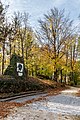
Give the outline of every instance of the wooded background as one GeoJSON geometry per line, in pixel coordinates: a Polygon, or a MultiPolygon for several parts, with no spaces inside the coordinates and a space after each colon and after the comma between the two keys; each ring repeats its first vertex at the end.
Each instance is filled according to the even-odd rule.
{"type": "Polygon", "coordinates": [[[15,12],[13,16],[11,16],[11,20],[8,20],[7,15],[7,10],[9,6],[4,6],[0,1],[0,70],[1,74],[3,74],[10,63],[10,60],[13,54],[16,54],[22,57],[24,61],[28,76],[36,76],[49,79],[52,79],[58,82],[62,82],[66,83],[70,81],[70,84],[80,84],[80,58],[79,60],[80,54],[80,35],[79,37],[80,31],[79,32],[80,25],[75,26],[73,25],[73,21],[71,20],[70,19],[69,15],[65,16],[65,11],[63,10],[59,10],[56,8],[51,9],[49,12],[44,15],[44,18],[39,20],[39,28],[37,31],[33,30],[28,21],[29,19],[29,15],[30,14],[26,13],[15,12]]]}

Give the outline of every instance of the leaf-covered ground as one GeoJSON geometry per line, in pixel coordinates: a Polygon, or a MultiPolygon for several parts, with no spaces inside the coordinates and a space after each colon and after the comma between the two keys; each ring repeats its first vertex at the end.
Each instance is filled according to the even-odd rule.
{"type": "Polygon", "coordinates": [[[66,88],[56,88],[54,89],[48,89],[47,92],[48,94],[45,96],[34,99],[26,101],[27,102],[22,103],[8,102],[0,102],[0,119],[6,117],[9,113],[13,111],[13,108],[18,107],[20,107],[26,104],[32,103],[33,102],[42,100],[47,99],[44,97],[49,96],[60,94],[58,93],[64,89],[66,88]]]}

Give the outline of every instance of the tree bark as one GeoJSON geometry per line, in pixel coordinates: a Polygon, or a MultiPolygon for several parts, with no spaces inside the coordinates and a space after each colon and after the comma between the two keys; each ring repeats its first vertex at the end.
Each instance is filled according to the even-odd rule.
{"type": "Polygon", "coordinates": [[[62,82],[62,69],[60,70],[61,74],[61,84],[62,82]]]}
{"type": "MultiPolygon", "coordinates": [[[[67,67],[68,61],[68,49],[67,47],[66,56],[66,62],[65,66],[67,67]]],[[[65,85],[66,83],[66,79],[67,75],[65,73],[65,85]]]]}
{"type": "Polygon", "coordinates": [[[3,41],[3,49],[2,53],[3,51],[2,58],[2,75],[4,72],[4,61],[5,49],[5,41],[3,41]]]}

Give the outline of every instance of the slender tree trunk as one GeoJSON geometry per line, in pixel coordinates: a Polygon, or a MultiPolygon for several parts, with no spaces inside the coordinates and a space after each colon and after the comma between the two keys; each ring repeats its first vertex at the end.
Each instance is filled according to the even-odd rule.
{"type": "Polygon", "coordinates": [[[67,79],[66,81],[67,75],[65,73],[64,80],[66,85],[67,79]]]}
{"type": "Polygon", "coordinates": [[[16,53],[15,50],[16,52],[15,47],[16,47],[14,42],[14,54],[16,53]]]}
{"type": "Polygon", "coordinates": [[[24,59],[24,51],[23,42],[23,38],[21,38],[21,45],[22,55],[23,61],[24,59]]]}
{"type": "Polygon", "coordinates": [[[55,62],[54,71],[54,79],[57,83],[57,73],[56,64],[55,62]]]}
{"type": "Polygon", "coordinates": [[[54,57],[55,61],[54,66],[54,79],[57,83],[57,74],[56,61],[56,39],[54,35],[54,57]]]}
{"type": "Polygon", "coordinates": [[[74,81],[73,78],[74,80],[73,75],[73,62],[72,64],[73,60],[73,56],[72,49],[72,45],[71,47],[71,81],[74,81]]]}
{"type": "Polygon", "coordinates": [[[27,46],[26,48],[26,70],[27,68],[26,75],[26,79],[28,76],[28,64],[27,66],[28,55],[27,46]]]}
{"type": "Polygon", "coordinates": [[[75,61],[75,57],[76,45],[74,43],[73,52],[73,80],[75,85],[77,80],[75,80],[74,75],[74,67],[75,61]]]}
{"type": "Polygon", "coordinates": [[[9,40],[10,42],[10,61],[11,59],[11,40],[9,40]]]}
{"type": "Polygon", "coordinates": [[[3,53],[2,58],[2,75],[4,72],[4,61],[5,49],[5,41],[3,41],[3,48],[2,55],[3,53]]]}
{"type": "MultiPolygon", "coordinates": [[[[68,49],[67,47],[66,56],[66,62],[65,66],[67,67],[68,61],[68,49]]],[[[66,79],[67,75],[65,73],[65,85],[66,83],[66,79]]]]}
{"type": "Polygon", "coordinates": [[[61,74],[61,84],[62,82],[62,69],[60,70],[61,74]]]}
{"type": "Polygon", "coordinates": [[[20,41],[18,39],[18,54],[20,57],[20,41]]]}

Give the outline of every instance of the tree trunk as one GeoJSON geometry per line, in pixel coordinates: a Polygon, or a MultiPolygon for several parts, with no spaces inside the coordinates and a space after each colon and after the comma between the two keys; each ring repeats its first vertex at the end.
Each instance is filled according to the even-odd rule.
{"type": "Polygon", "coordinates": [[[72,61],[73,63],[73,58],[72,49],[72,45],[71,48],[71,81],[73,81],[73,64],[72,61]]]}
{"type": "Polygon", "coordinates": [[[26,47],[26,64],[27,74],[26,72],[27,75],[26,76],[28,77],[28,67],[27,62],[28,58],[28,54],[27,45],[26,47]]]}
{"type": "Polygon", "coordinates": [[[57,74],[56,61],[56,34],[55,33],[53,29],[53,31],[54,43],[54,57],[55,61],[54,68],[54,79],[57,83],[57,74]]]}
{"type": "Polygon", "coordinates": [[[66,80],[67,75],[65,73],[65,79],[64,77],[65,85],[67,81],[66,80]]]}
{"type": "Polygon", "coordinates": [[[11,40],[10,42],[10,61],[11,59],[11,40]]]}
{"type": "Polygon", "coordinates": [[[14,45],[14,55],[15,53],[15,43],[14,45]]]}
{"type": "Polygon", "coordinates": [[[24,58],[24,51],[23,42],[23,38],[21,38],[21,44],[22,56],[23,60],[24,58]]]}
{"type": "Polygon", "coordinates": [[[5,49],[5,41],[3,41],[3,48],[2,55],[3,53],[2,58],[2,75],[4,72],[4,61],[5,49]]]}
{"type": "Polygon", "coordinates": [[[18,54],[20,57],[20,41],[18,39],[18,54]]]}
{"type": "Polygon", "coordinates": [[[60,70],[61,74],[61,84],[62,82],[62,69],[60,70]]]}
{"type": "MultiPolygon", "coordinates": [[[[67,47],[66,56],[66,62],[65,66],[67,67],[68,61],[68,49],[67,47]]],[[[66,79],[67,75],[65,73],[65,85],[66,83],[66,79]]]]}
{"type": "Polygon", "coordinates": [[[54,75],[54,79],[57,83],[57,69],[55,68],[54,75]]]}

